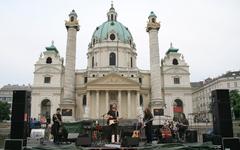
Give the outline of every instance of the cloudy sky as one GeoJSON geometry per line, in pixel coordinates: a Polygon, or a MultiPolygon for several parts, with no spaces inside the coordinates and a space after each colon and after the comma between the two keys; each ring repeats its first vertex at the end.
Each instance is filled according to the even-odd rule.
{"type": "MultiPolygon", "coordinates": [[[[240,0],[114,0],[114,7],[118,14],[118,20],[129,28],[133,36],[138,51],[137,64],[140,69],[149,69],[149,54],[148,35],[145,30],[147,19],[150,11],[154,11],[161,23],[161,28],[159,31],[159,43],[161,59],[163,58],[172,41],[174,47],[179,48],[179,52],[183,54],[190,67],[191,77],[191,81],[197,81],[202,80],[208,77],[216,77],[224,73],[229,70],[240,70],[240,0]]],[[[77,48],[76,69],[85,69],[87,60],[86,55],[87,47],[95,28],[103,23],[107,19],[106,14],[109,9],[111,4],[111,0],[6,0],[0,2],[0,57],[0,86],[7,84],[32,84],[33,79],[34,65],[38,58],[41,52],[45,51],[45,47],[50,45],[53,39],[56,46],[60,53],[61,57],[65,57],[67,34],[64,24],[64,20],[68,19],[68,15],[73,8],[77,12],[79,21],[81,26],[77,36],[77,48]]]]}

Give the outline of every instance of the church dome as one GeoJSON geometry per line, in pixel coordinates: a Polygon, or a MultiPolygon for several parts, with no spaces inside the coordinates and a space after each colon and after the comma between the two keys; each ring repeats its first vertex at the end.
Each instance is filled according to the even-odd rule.
{"type": "Polygon", "coordinates": [[[91,43],[93,45],[97,44],[95,43],[100,43],[106,41],[116,41],[124,43],[129,44],[132,46],[135,46],[134,42],[133,44],[133,39],[131,34],[128,28],[126,27],[121,23],[117,21],[117,14],[115,11],[112,4],[112,6],[107,14],[108,20],[101,25],[96,28],[92,36],[91,43]]]}
{"type": "Polygon", "coordinates": [[[93,41],[95,38],[95,42],[99,42],[104,41],[109,39],[112,40],[118,39],[120,41],[124,43],[131,43],[133,40],[132,36],[130,32],[127,27],[126,27],[121,23],[117,21],[107,21],[103,23],[103,24],[96,28],[96,29],[93,34],[92,39],[93,41]],[[114,37],[115,36],[117,37],[114,37]]]}

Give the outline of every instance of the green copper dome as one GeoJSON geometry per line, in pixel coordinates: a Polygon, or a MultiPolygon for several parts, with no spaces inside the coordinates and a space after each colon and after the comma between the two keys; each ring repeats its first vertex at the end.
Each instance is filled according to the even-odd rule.
{"type": "Polygon", "coordinates": [[[130,32],[127,27],[126,27],[121,23],[117,21],[117,13],[114,8],[112,3],[111,7],[108,12],[107,15],[108,20],[101,25],[96,28],[92,36],[92,41],[90,42],[94,45],[96,43],[100,43],[106,41],[116,41],[124,43],[127,43],[131,45],[134,45],[132,36],[130,32]]]}
{"type": "Polygon", "coordinates": [[[124,25],[117,21],[105,21],[101,26],[97,27],[93,34],[92,39],[94,39],[99,42],[101,42],[105,40],[108,40],[110,35],[113,34],[115,34],[116,38],[117,39],[122,42],[126,43],[130,41],[130,40],[133,41],[132,36],[130,32],[127,27],[124,26],[124,25]]]}

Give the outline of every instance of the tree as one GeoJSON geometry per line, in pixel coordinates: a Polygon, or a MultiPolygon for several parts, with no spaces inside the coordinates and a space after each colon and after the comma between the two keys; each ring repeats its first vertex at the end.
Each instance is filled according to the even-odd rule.
{"type": "Polygon", "coordinates": [[[238,90],[232,90],[231,92],[230,90],[229,97],[230,95],[231,106],[236,119],[240,119],[240,95],[238,90]]]}
{"type": "Polygon", "coordinates": [[[4,120],[9,120],[10,119],[10,115],[9,117],[10,113],[10,104],[9,104],[6,102],[1,102],[0,100],[0,122],[2,122],[4,120]]]}

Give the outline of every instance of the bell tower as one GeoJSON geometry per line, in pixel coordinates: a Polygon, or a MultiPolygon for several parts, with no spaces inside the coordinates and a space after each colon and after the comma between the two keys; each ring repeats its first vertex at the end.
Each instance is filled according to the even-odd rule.
{"type": "Polygon", "coordinates": [[[157,16],[153,13],[155,12],[151,12],[148,18],[149,19],[147,25],[146,30],[149,34],[149,39],[150,57],[150,66],[151,84],[151,100],[150,102],[151,108],[155,109],[154,108],[154,107],[160,109],[158,108],[163,109],[165,105],[164,102],[162,95],[162,84],[161,79],[160,60],[159,49],[158,36],[158,32],[160,28],[160,23],[156,21],[157,16]]]}
{"type": "Polygon", "coordinates": [[[69,120],[74,120],[75,112],[75,71],[76,51],[76,39],[77,31],[79,31],[79,24],[77,19],[77,15],[75,11],[73,9],[69,15],[69,20],[65,21],[65,25],[67,30],[67,39],[66,54],[66,58],[64,82],[64,91],[63,98],[61,102],[60,106],[62,109],[62,111],[66,111],[70,112],[67,116],[62,119],[69,120]]]}

